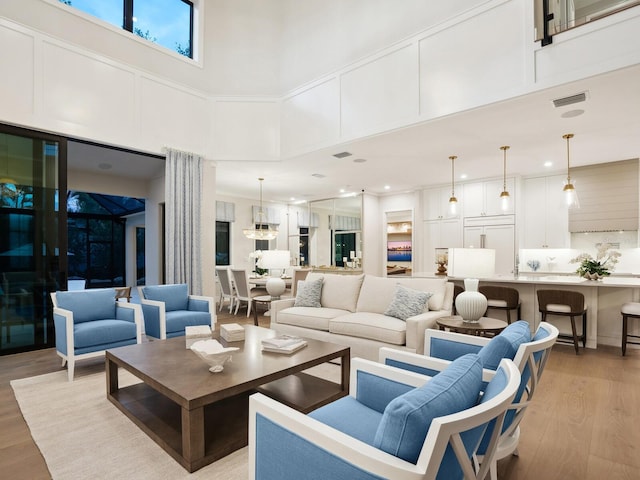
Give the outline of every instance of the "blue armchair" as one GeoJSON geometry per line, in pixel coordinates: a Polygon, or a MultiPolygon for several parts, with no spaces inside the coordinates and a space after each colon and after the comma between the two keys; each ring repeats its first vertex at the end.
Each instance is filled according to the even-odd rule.
{"type": "Polygon", "coordinates": [[[56,352],[62,359],[62,367],[68,362],[68,381],[73,381],[75,364],[77,360],[99,356],[107,349],[141,342],[142,320],[142,313],[139,305],[116,302],[115,288],[51,292],[55,330],[56,352]]]}
{"type": "Polygon", "coordinates": [[[488,466],[475,471],[473,457],[480,440],[493,420],[497,423],[486,455],[490,455],[495,447],[506,410],[514,397],[520,382],[520,375],[511,360],[504,360],[482,396],[482,366],[478,356],[472,354],[460,358],[441,373],[432,378],[358,358],[352,359],[351,367],[350,394],[306,415],[261,394],[251,395],[249,405],[249,478],[271,480],[287,478],[303,478],[307,480],[342,479],[392,479],[397,480],[420,479],[483,479],[488,471],[488,466]]]}
{"type": "Polygon", "coordinates": [[[485,379],[490,378],[502,358],[511,358],[521,374],[521,385],[506,415],[502,431],[495,454],[491,457],[485,455],[488,438],[484,439],[477,452],[477,460],[485,464],[489,458],[491,479],[497,480],[497,461],[517,452],[520,434],[519,425],[535,393],[551,350],[557,339],[559,332],[557,328],[545,321],[540,324],[535,334],[531,337],[529,324],[522,320],[509,325],[503,332],[492,339],[431,329],[425,331],[425,351],[424,355],[387,348],[380,349],[379,359],[381,363],[427,375],[431,375],[444,368],[457,358],[468,353],[478,353],[483,361],[485,379]]]}
{"type": "Polygon", "coordinates": [[[171,284],[163,285],[138,287],[144,320],[146,335],[159,339],[164,339],[179,336],[185,336],[185,326],[207,325],[214,329],[216,320],[214,302],[212,297],[189,295],[187,284],[171,284]]]}

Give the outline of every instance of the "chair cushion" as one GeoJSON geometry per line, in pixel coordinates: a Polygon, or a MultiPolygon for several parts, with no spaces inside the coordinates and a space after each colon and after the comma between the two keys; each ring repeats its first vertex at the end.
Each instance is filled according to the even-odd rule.
{"type": "Polygon", "coordinates": [[[331,333],[368,339],[396,345],[406,345],[406,323],[400,319],[375,313],[358,312],[356,313],[350,313],[334,318],[329,321],[329,332],[331,333]]]}
{"type": "Polygon", "coordinates": [[[188,288],[187,284],[172,284],[170,285],[166,285],[146,286],[142,288],[145,299],[165,302],[165,312],[180,310],[188,310],[188,288]]]}
{"type": "Polygon", "coordinates": [[[323,287],[323,278],[318,278],[314,280],[299,281],[297,287],[297,292],[294,304],[295,307],[306,307],[319,308],[322,306],[320,301],[323,287]]]}
{"type": "Polygon", "coordinates": [[[482,384],[482,365],[478,354],[467,354],[454,361],[447,369],[435,376],[423,386],[410,391],[396,398],[389,403],[384,412],[374,440],[374,446],[393,455],[415,464],[422,448],[428,430],[433,419],[467,409],[477,404],[482,384]]]}
{"type": "Polygon", "coordinates": [[[207,312],[193,311],[182,310],[178,311],[174,311],[166,312],[166,333],[179,333],[184,336],[185,328],[186,326],[209,325],[211,324],[211,314],[207,312]]]}
{"type": "Polygon", "coordinates": [[[521,344],[531,341],[531,334],[528,322],[524,321],[518,321],[509,325],[499,334],[494,337],[491,341],[481,348],[478,354],[482,361],[484,368],[496,371],[502,358],[508,358],[513,360],[518,349],[521,344]]]}
{"type": "Polygon", "coordinates": [[[395,290],[394,297],[384,313],[384,315],[391,316],[406,321],[407,318],[421,314],[425,309],[427,301],[432,294],[407,287],[397,283],[395,290]]]}
{"type": "Polygon", "coordinates": [[[56,292],[56,297],[57,303],[60,308],[72,311],[73,315],[74,324],[96,320],[115,319],[116,315],[115,311],[116,307],[115,290],[111,288],[96,289],[68,292],[56,292]]]}
{"type": "Polygon", "coordinates": [[[74,326],[74,347],[76,350],[99,345],[106,345],[132,339],[136,340],[136,324],[132,322],[110,319],[96,320],[89,322],[83,322],[74,326]]]}
{"type": "Polygon", "coordinates": [[[640,303],[634,302],[630,302],[622,305],[621,310],[622,314],[635,315],[640,315],[640,303]]]}
{"type": "Polygon", "coordinates": [[[310,413],[309,416],[350,436],[373,446],[374,439],[383,414],[375,410],[364,405],[351,396],[347,396],[330,403],[310,413]]]}

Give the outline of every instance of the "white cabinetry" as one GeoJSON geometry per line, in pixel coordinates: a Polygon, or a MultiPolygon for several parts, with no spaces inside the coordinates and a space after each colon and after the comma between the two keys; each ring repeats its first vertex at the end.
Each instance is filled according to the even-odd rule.
{"type": "Polygon", "coordinates": [[[503,190],[503,180],[496,180],[464,184],[464,200],[463,207],[464,217],[478,217],[483,216],[506,215],[514,214],[515,194],[515,182],[513,178],[507,178],[506,186],[510,196],[509,206],[507,210],[502,210],[500,194],[503,190]]]}
{"type": "Polygon", "coordinates": [[[568,248],[570,243],[570,237],[568,229],[568,210],[562,189],[565,177],[561,175],[532,178],[524,180],[524,195],[525,201],[523,206],[524,222],[524,236],[522,242],[523,248],[568,248]]]}
{"type": "Polygon", "coordinates": [[[513,216],[507,216],[503,219],[512,223],[499,223],[488,225],[482,225],[472,221],[465,219],[464,235],[464,248],[487,248],[496,250],[496,258],[495,273],[506,275],[513,273],[515,262],[515,226],[513,223],[513,216]]]}
{"type": "Polygon", "coordinates": [[[424,216],[424,220],[438,220],[450,218],[459,218],[461,205],[463,204],[462,199],[462,190],[460,187],[460,193],[456,192],[456,197],[458,200],[458,211],[454,214],[450,213],[449,200],[451,196],[451,186],[448,187],[438,187],[426,189],[423,192],[424,216]]]}
{"type": "Polygon", "coordinates": [[[435,268],[435,252],[437,248],[459,248],[463,245],[462,222],[460,219],[449,219],[425,221],[423,231],[425,243],[425,250],[423,271],[430,272],[435,268]]]}

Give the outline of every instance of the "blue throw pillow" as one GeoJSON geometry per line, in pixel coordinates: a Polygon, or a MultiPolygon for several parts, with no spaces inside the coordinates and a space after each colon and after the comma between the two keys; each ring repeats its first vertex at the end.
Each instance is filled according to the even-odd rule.
{"type": "Polygon", "coordinates": [[[115,291],[112,287],[104,289],[93,289],[80,291],[62,292],[56,292],[56,297],[57,303],[60,308],[72,311],[74,323],[79,323],[96,320],[116,319],[115,291]]]}
{"type": "Polygon", "coordinates": [[[386,452],[410,462],[416,463],[433,419],[468,409],[477,404],[482,384],[482,364],[477,354],[467,354],[457,359],[445,370],[435,376],[423,386],[412,390],[392,400],[385,409],[374,439],[374,446],[386,452]]]}
{"type": "Polygon", "coordinates": [[[497,335],[486,345],[478,352],[483,364],[484,368],[491,370],[497,370],[499,364],[502,358],[508,358],[513,360],[520,345],[531,341],[531,334],[528,322],[521,320],[508,325],[501,333],[497,335]]]}
{"type": "Polygon", "coordinates": [[[188,288],[187,284],[172,284],[170,285],[144,286],[143,289],[145,299],[165,302],[165,311],[188,310],[188,288]]]}

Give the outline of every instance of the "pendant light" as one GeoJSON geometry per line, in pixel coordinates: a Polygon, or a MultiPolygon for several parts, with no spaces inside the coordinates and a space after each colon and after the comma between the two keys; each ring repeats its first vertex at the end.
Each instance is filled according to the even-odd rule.
{"type": "Polygon", "coordinates": [[[243,229],[243,233],[247,238],[255,240],[272,240],[278,237],[278,230],[272,228],[270,224],[268,224],[263,210],[262,187],[263,178],[258,178],[260,185],[260,202],[258,214],[253,223],[249,228],[243,229]]]}
{"type": "Polygon", "coordinates": [[[449,158],[451,161],[451,196],[449,200],[449,213],[452,215],[456,215],[457,211],[457,205],[458,201],[455,196],[454,183],[454,162],[457,156],[450,156],[449,158]]]}
{"type": "Polygon", "coordinates": [[[574,186],[571,182],[570,173],[570,149],[569,145],[570,139],[574,137],[574,134],[566,134],[561,138],[566,139],[567,145],[567,179],[565,184],[563,190],[565,194],[565,199],[567,207],[571,209],[575,209],[580,208],[577,192],[574,186]]]}
{"type": "Polygon", "coordinates": [[[503,152],[503,189],[500,195],[501,205],[501,209],[504,211],[508,211],[510,204],[510,195],[507,190],[506,181],[506,170],[507,154],[507,150],[511,147],[507,146],[501,146],[500,148],[503,152]]]}

